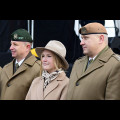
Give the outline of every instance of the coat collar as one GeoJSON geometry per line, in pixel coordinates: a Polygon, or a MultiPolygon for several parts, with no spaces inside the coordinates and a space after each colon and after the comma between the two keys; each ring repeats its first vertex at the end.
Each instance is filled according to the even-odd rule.
{"type": "Polygon", "coordinates": [[[27,69],[29,65],[30,66],[34,66],[33,65],[37,59],[32,55],[27,59],[25,59],[25,60],[16,72],[13,74],[13,68],[15,59],[10,63],[7,65],[5,71],[8,77],[8,81],[9,80],[16,76],[27,69]]]}
{"type": "Polygon", "coordinates": [[[113,54],[116,54],[114,53],[113,52],[110,47],[108,50],[103,53],[90,65],[86,71],[85,72],[85,67],[87,63],[88,59],[86,55],[83,59],[82,58],[79,62],[78,68],[79,67],[80,68],[84,68],[82,69],[77,70],[77,75],[79,80],[80,79],[85,76],[97,69],[103,66],[104,66],[104,65],[110,58],[113,54]]]}
{"type": "Polygon", "coordinates": [[[40,80],[40,82],[37,88],[37,98],[41,100],[44,100],[47,96],[49,94],[55,89],[59,86],[59,82],[57,81],[63,81],[64,80],[66,76],[65,72],[62,72],[59,76],[48,85],[44,91],[43,92],[44,81],[41,77],[40,80]]]}

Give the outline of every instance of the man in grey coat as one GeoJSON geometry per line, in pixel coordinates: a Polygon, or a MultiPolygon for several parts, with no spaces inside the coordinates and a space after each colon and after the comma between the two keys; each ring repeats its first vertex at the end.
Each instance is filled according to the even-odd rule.
{"type": "Polygon", "coordinates": [[[70,82],[68,90],[67,99],[70,100],[120,100],[120,57],[113,52],[108,46],[108,37],[106,29],[102,24],[98,23],[89,23],[80,29],[81,38],[82,38],[80,45],[82,45],[83,51],[83,52],[85,55],[85,56],[75,61],[70,78],[70,82]]]}

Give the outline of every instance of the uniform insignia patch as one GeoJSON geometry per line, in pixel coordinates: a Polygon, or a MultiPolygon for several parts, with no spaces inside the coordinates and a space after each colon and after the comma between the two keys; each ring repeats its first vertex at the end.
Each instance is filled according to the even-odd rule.
{"type": "Polygon", "coordinates": [[[81,30],[82,35],[83,34],[86,34],[87,32],[87,30],[84,26],[81,30]]]}

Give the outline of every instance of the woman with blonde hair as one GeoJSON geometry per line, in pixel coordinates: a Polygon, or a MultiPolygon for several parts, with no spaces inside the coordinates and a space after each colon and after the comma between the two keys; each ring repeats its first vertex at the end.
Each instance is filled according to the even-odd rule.
{"type": "Polygon", "coordinates": [[[65,71],[66,70],[67,70],[69,66],[68,63],[65,58],[66,56],[66,49],[64,45],[59,41],[55,40],[51,40],[45,47],[37,47],[36,50],[37,55],[41,58],[41,64],[40,73],[40,77],[39,77],[34,80],[33,81],[26,97],[26,100],[65,100],[66,98],[67,91],[69,82],[69,78],[66,76],[65,71]]]}

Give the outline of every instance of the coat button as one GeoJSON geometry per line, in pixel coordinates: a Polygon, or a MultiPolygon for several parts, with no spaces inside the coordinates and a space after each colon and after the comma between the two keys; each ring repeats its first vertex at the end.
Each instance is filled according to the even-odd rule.
{"type": "Polygon", "coordinates": [[[76,82],[76,86],[79,86],[79,82],[76,82]]]}
{"type": "Polygon", "coordinates": [[[7,87],[10,87],[10,83],[9,84],[8,82],[7,87]]]}

